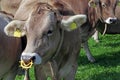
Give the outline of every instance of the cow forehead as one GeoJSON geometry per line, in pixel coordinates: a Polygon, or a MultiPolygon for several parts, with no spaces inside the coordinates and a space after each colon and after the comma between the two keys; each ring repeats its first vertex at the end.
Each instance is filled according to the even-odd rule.
{"type": "Polygon", "coordinates": [[[56,15],[55,17],[54,12],[50,11],[46,10],[48,11],[45,10],[41,10],[43,11],[38,12],[40,11],[36,12],[33,12],[33,14],[31,14],[27,21],[26,25],[27,29],[31,30],[30,31],[34,29],[35,30],[42,30],[45,29],[43,30],[47,29],[46,30],[50,28],[50,27],[54,27],[56,23],[57,19],[56,21],[56,15]]]}
{"type": "MultiPolygon", "coordinates": [[[[46,4],[39,4],[32,12],[29,17],[28,21],[31,22],[29,21],[34,22],[36,22],[40,24],[44,24],[42,23],[40,22],[47,22],[45,23],[49,22],[52,23],[57,20],[57,16],[58,12],[53,9],[50,5],[46,4]]],[[[35,24],[34,23],[34,25],[35,25],[35,24]]]]}
{"type": "Polygon", "coordinates": [[[44,20],[47,18],[49,18],[46,20],[50,19],[52,23],[57,16],[56,13],[57,15],[57,13],[51,10],[40,9],[38,10],[37,10],[33,12],[32,13],[29,17],[31,17],[31,19],[35,19],[33,20],[37,22],[37,20],[43,21],[44,20]]]}

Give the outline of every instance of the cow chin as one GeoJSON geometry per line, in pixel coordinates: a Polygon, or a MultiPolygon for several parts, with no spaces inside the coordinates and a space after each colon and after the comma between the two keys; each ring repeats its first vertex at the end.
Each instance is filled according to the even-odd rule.
{"type": "Polygon", "coordinates": [[[34,64],[36,64],[37,65],[42,63],[42,60],[41,56],[40,56],[36,53],[25,53],[23,52],[21,56],[21,61],[27,62],[32,60],[34,64]]]}

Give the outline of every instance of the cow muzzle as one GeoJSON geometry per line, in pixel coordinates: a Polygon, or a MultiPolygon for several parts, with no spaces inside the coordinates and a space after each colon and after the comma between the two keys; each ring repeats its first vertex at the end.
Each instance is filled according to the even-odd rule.
{"type": "Polygon", "coordinates": [[[42,60],[42,58],[36,53],[22,53],[21,57],[21,61],[20,62],[21,66],[23,69],[27,69],[32,68],[30,67],[34,64],[41,64],[42,60]]]}
{"type": "Polygon", "coordinates": [[[116,17],[114,18],[110,17],[106,19],[105,22],[105,23],[109,24],[113,24],[117,22],[117,18],[116,17]]]}

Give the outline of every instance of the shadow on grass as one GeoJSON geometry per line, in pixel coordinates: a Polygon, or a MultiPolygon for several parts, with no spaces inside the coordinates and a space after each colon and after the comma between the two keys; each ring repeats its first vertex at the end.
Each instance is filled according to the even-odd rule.
{"type": "Polygon", "coordinates": [[[99,46],[99,42],[97,45],[93,45],[93,47],[100,46],[110,47],[110,46],[114,48],[116,48],[120,47],[120,41],[118,42],[116,42],[112,43],[114,42],[109,42],[102,44],[102,41],[100,45],[99,46]]]}
{"type": "MultiPolygon", "coordinates": [[[[90,77],[88,77],[90,78],[85,80],[120,80],[120,73],[114,72],[102,72],[104,73],[97,74],[90,77]],[[113,76],[114,76],[114,77],[113,78],[113,76]]],[[[77,79],[76,78],[76,80],[77,80],[77,79]]]]}
{"type": "Polygon", "coordinates": [[[79,79],[79,76],[77,79],[77,76],[75,80],[120,80],[120,73],[114,72],[103,72],[98,74],[88,77],[90,78],[83,79],[79,79]],[[113,78],[113,76],[114,76],[114,77],[113,78]]]}
{"type": "Polygon", "coordinates": [[[93,57],[96,59],[96,62],[92,63],[89,62],[86,56],[79,56],[78,64],[79,66],[82,65],[86,65],[91,64],[98,65],[106,67],[114,67],[118,65],[120,65],[120,51],[118,52],[112,52],[108,53],[110,52],[106,53],[111,55],[107,55],[105,54],[104,56],[104,54],[96,56],[93,57]]]}
{"type": "MultiPolygon", "coordinates": [[[[110,41],[106,43],[103,41],[102,40],[101,42],[102,46],[108,46],[109,47],[110,46],[114,48],[115,47],[120,47],[120,41],[114,42],[113,43],[110,39],[110,41]],[[102,42],[104,43],[103,45],[102,42]]],[[[94,47],[94,46],[93,45],[93,47],[94,47]]]]}

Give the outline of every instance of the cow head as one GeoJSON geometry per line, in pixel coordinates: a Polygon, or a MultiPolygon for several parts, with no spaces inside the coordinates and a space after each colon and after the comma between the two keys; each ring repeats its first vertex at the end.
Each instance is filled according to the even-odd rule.
{"type": "Polygon", "coordinates": [[[89,6],[95,8],[96,13],[98,18],[102,20],[100,21],[102,21],[108,24],[114,23],[118,20],[117,19],[115,16],[115,10],[116,6],[120,6],[120,0],[90,0],[89,2],[89,6]]]}
{"type": "Polygon", "coordinates": [[[55,8],[57,7],[44,3],[39,3],[34,9],[27,20],[28,21],[13,21],[6,26],[5,29],[4,28],[6,34],[10,36],[14,36],[17,29],[19,33],[18,32],[19,37],[26,35],[27,39],[27,45],[23,53],[22,52],[21,60],[25,61],[26,62],[32,60],[33,60],[35,64],[39,64],[44,63],[49,60],[52,56],[54,56],[58,49],[60,45],[59,45],[63,36],[62,35],[62,30],[71,31],[79,27],[84,23],[86,22],[86,15],[80,15],[66,16],[69,18],[65,18],[60,14],[58,9],[55,8]],[[19,35],[20,34],[22,35],[19,35]]]}

